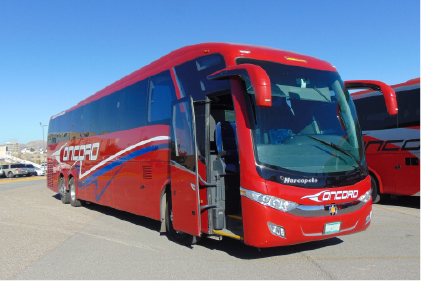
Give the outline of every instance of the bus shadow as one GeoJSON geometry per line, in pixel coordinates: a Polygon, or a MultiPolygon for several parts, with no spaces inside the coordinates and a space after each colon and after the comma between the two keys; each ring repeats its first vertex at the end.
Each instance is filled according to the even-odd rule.
{"type": "Polygon", "coordinates": [[[377,204],[385,206],[395,206],[411,208],[416,209],[420,209],[420,197],[410,196],[391,196],[389,199],[382,201],[378,203],[377,204]]]}
{"type": "Polygon", "coordinates": [[[244,244],[241,241],[229,238],[225,238],[221,241],[217,241],[212,239],[202,239],[197,246],[208,248],[210,250],[215,250],[225,252],[231,256],[241,259],[251,259],[249,260],[258,259],[272,257],[281,257],[302,252],[310,251],[326,247],[334,246],[342,243],[343,241],[336,237],[324,240],[313,241],[295,245],[288,246],[284,246],[269,248],[260,248],[260,249],[250,246],[244,244]]]}
{"type": "MultiPolygon", "coordinates": [[[[280,257],[303,252],[310,251],[326,247],[334,246],[342,243],[343,241],[336,237],[324,240],[308,242],[296,245],[270,248],[263,248],[259,249],[251,246],[246,245],[241,241],[225,237],[220,241],[209,238],[203,237],[197,245],[191,246],[178,245],[181,247],[186,247],[193,249],[196,247],[203,247],[213,251],[221,251],[240,259],[258,259],[272,257],[280,257]]],[[[109,216],[112,216],[116,218],[138,226],[147,228],[155,232],[160,236],[160,222],[153,219],[130,213],[105,206],[99,205],[94,203],[88,202],[81,207],[109,216]]],[[[57,200],[61,200],[59,193],[51,196],[57,200]]]]}
{"type": "MultiPolygon", "coordinates": [[[[145,227],[151,230],[156,231],[159,235],[160,227],[160,222],[156,220],[146,217],[130,213],[105,206],[96,204],[91,202],[86,202],[88,203],[83,204],[82,208],[85,208],[94,211],[98,212],[105,215],[114,217],[117,219],[125,221],[138,226],[145,227]]],[[[57,194],[52,197],[58,200],[61,200],[60,196],[61,195],[57,194]]]]}

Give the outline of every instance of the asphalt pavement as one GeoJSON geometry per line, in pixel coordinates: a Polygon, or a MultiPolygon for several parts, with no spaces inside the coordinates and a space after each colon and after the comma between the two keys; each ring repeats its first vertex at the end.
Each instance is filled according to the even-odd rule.
{"type": "Polygon", "coordinates": [[[373,205],[373,220],[367,231],[337,238],[291,246],[257,250],[233,239],[225,238],[221,241],[203,238],[200,244],[189,247],[178,245],[159,233],[160,222],[95,204],[77,208],[62,204],[57,195],[46,187],[45,177],[20,180],[0,179],[0,279],[415,279],[420,280],[420,207],[419,198],[393,198],[384,204],[373,205]]]}

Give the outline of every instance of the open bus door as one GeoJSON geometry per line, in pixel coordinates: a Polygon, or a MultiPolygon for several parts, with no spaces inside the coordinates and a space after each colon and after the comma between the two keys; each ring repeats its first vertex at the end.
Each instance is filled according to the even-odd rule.
{"type": "Polygon", "coordinates": [[[172,102],[171,127],[171,186],[172,216],[173,226],[175,230],[181,231],[196,236],[200,236],[199,188],[198,181],[198,171],[195,120],[193,101],[191,97],[178,100],[172,102]]]}

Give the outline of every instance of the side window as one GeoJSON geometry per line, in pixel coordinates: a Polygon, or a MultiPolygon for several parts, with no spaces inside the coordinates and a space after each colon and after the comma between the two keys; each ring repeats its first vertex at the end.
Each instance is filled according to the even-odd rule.
{"type": "Polygon", "coordinates": [[[99,113],[100,101],[96,100],[84,106],[83,122],[83,126],[82,131],[83,137],[87,137],[97,135],[98,133],[98,117],[99,113]]]}
{"type": "Polygon", "coordinates": [[[70,117],[71,115],[70,121],[71,119],[70,126],[70,140],[76,140],[81,138],[82,128],[82,123],[84,107],[80,107],[70,112],[70,117]]]}
{"type": "Polygon", "coordinates": [[[171,75],[169,70],[168,70],[151,77],[149,81],[148,98],[148,114],[147,118],[149,123],[168,124],[171,116],[171,102],[176,99],[175,89],[172,80],[171,75]]]}
{"type": "Polygon", "coordinates": [[[148,79],[137,82],[137,83],[127,87],[121,91],[120,116],[120,130],[127,130],[143,126],[145,126],[147,97],[148,79]]]}
{"type": "Polygon", "coordinates": [[[100,99],[99,114],[98,118],[99,122],[99,126],[98,131],[100,135],[111,133],[119,130],[119,119],[120,95],[120,91],[104,97],[100,99]]]}
{"type": "Polygon", "coordinates": [[[365,131],[370,130],[379,130],[397,128],[397,119],[396,115],[390,116],[387,110],[385,102],[383,95],[378,95],[365,98],[355,99],[354,102],[356,109],[361,128],[361,130],[365,131]]]}
{"type": "Polygon", "coordinates": [[[174,69],[181,89],[185,96],[192,95],[194,100],[203,100],[205,95],[214,92],[225,90],[230,88],[230,80],[224,80],[212,81],[207,79],[207,76],[226,67],[226,65],[223,56],[219,54],[212,54],[206,56],[200,57],[177,66],[174,69]]]}
{"type": "Polygon", "coordinates": [[[405,91],[398,92],[396,93],[399,111],[398,109],[398,126],[403,128],[405,127],[420,126],[420,89],[416,87],[416,89],[405,91]]]}
{"type": "Polygon", "coordinates": [[[55,139],[57,123],[57,118],[53,119],[51,119],[49,123],[48,130],[47,144],[55,144],[56,142],[56,137],[55,139]]]}

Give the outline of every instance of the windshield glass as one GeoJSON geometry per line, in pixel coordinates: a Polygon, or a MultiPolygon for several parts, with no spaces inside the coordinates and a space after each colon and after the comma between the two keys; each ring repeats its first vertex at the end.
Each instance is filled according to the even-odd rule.
{"type": "Polygon", "coordinates": [[[236,64],[251,63],[261,66],[267,73],[271,79],[272,105],[269,109],[255,106],[254,92],[249,81],[246,80],[247,92],[251,105],[250,119],[255,123],[252,129],[257,164],[274,169],[297,173],[309,176],[325,176],[331,173],[341,173],[358,170],[364,157],[361,133],[354,106],[347,90],[343,90],[344,84],[337,72],[319,70],[245,58],[238,58],[236,64]]]}

